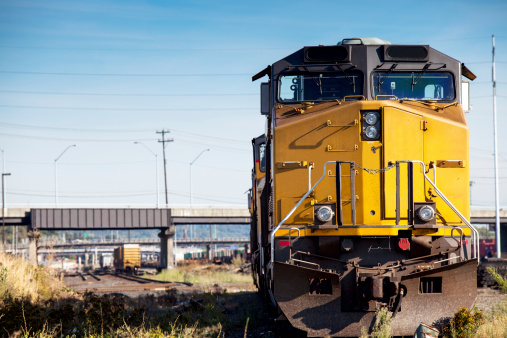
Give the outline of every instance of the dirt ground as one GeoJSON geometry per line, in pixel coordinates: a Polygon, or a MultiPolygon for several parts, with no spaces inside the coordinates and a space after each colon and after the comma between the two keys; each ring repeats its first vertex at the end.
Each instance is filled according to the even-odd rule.
{"type": "MultiPolygon", "coordinates": [[[[305,333],[295,329],[285,320],[276,321],[270,318],[267,314],[267,310],[261,297],[256,290],[255,286],[251,285],[214,285],[212,289],[208,286],[198,291],[193,291],[181,289],[176,292],[183,298],[188,297],[197,292],[219,292],[224,295],[223,300],[220,305],[223,311],[229,320],[228,330],[224,330],[225,337],[237,338],[244,337],[246,327],[247,337],[306,337],[305,333]]],[[[475,306],[484,312],[488,312],[493,308],[494,304],[504,301],[506,296],[500,293],[499,289],[487,288],[478,288],[478,295],[475,306]]],[[[163,290],[157,290],[145,291],[142,290],[138,291],[118,292],[132,299],[141,298],[148,295],[152,295],[156,297],[165,295],[167,291],[163,290]]],[[[79,278],[72,278],[67,281],[74,286],[79,282],[79,278]]],[[[205,269],[210,269],[210,267],[196,266],[196,273],[205,269]]],[[[224,266],[212,266],[211,269],[224,269],[224,266]]],[[[112,281],[112,282],[124,284],[129,282],[112,281]]],[[[91,285],[93,281],[89,281],[83,284],[91,285]]]]}

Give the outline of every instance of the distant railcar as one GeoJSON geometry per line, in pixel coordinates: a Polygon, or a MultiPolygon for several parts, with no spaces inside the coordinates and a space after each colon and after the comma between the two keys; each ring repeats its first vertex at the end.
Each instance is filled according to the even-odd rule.
{"type": "Polygon", "coordinates": [[[135,272],[140,268],[141,264],[141,255],[140,246],[137,244],[125,244],[121,246],[114,249],[114,268],[118,271],[123,271],[131,273],[135,272]]]}
{"type": "Polygon", "coordinates": [[[443,317],[451,317],[460,306],[470,307],[475,302],[479,234],[469,223],[469,134],[465,114],[468,107],[468,82],[476,77],[464,64],[426,45],[397,45],[375,38],[344,39],[339,45],[305,47],[274,63],[253,77],[254,81],[267,75],[268,81],[261,84],[261,112],[267,119],[265,134],[253,140],[254,164],[250,197],[253,278],[276,315],[283,313],[292,325],[307,332],[309,336],[359,336],[363,327],[371,332],[375,311],[384,307],[393,312],[393,335],[413,335],[420,322],[435,326],[443,317]]]}
{"type": "Polygon", "coordinates": [[[100,256],[100,261],[99,261],[101,269],[102,268],[109,268],[113,266],[113,256],[109,253],[102,253],[100,256]]]}

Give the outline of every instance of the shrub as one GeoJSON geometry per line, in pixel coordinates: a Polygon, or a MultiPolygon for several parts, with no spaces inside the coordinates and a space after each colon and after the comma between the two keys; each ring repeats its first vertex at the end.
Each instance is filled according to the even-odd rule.
{"type": "Polygon", "coordinates": [[[374,327],[372,333],[372,337],[379,338],[387,338],[392,336],[391,326],[392,322],[392,313],[386,308],[382,308],[376,312],[375,321],[374,327]]]}
{"type": "Polygon", "coordinates": [[[485,323],[484,315],[482,311],[474,308],[473,312],[464,307],[460,307],[454,316],[444,328],[443,333],[445,337],[473,337],[479,327],[485,323]]]}
{"type": "Polygon", "coordinates": [[[503,278],[505,277],[501,275],[496,268],[491,267],[487,267],[486,270],[493,278],[497,283],[499,287],[502,292],[507,293],[507,279],[503,278]]]}
{"type": "Polygon", "coordinates": [[[386,308],[382,308],[377,310],[375,316],[375,321],[373,329],[371,335],[368,335],[368,330],[365,326],[361,328],[361,338],[373,337],[376,338],[387,338],[392,337],[392,331],[391,327],[392,321],[392,313],[386,308]]]}

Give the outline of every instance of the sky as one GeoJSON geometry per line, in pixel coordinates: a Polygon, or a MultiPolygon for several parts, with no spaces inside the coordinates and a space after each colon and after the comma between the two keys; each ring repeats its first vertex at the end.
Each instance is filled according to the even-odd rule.
{"type": "Polygon", "coordinates": [[[500,205],[507,206],[507,17],[507,1],[383,1],[312,1],[145,1],[0,0],[0,147],[2,151],[5,176],[6,206],[11,207],[63,206],[141,205],[152,208],[158,203],[165,205],[162,143],[159,131],[171,131],[165,137],[174,140],[166,144],[168,202],[170,206],[199,206],[222,205],[246,207],[252,164],[251,139],[265,132],[265,118],[259,114],[259,81],[252,83],[251,77],[265,67],[305,46],[334,44],[346,37],[375,36],[395,44],[426,44],[466,64],[478,77],[471,85],[471,112],[467,115],[470,131],[470,170],[473,207],[494,207],[492,51],[492,34],[496,40],[496,61],[500,205]],[[55,176],[57,180],[57,202],[55,196],[55,176]]]}

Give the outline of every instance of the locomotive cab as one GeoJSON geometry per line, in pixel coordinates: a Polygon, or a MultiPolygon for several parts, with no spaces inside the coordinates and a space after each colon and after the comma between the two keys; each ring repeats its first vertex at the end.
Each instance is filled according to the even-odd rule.
{"type": "Polygon", "coordinates": [[[393,332],[396,336],[413,334],[420,322],[435,324],[442,318],[451,316],[461,306],[470,307],[475,300],[478,232],[469,223],[468,128],[465,117],[468,104],[468,87],[462,88],[462,76],[472,80],[476,77],[460,62],[426,45],[391,45],[388,41],[372,38],[344,39],[339,45],[305,47],[276,62],[254,76],[253,81],[268,76],[270,81],[261,84],[261,113],[266,115],[268,128],[264,140],[266,164],[261,180],[255,176],[260,170],[255,162],[252,195],[252,246],[255,250],[254,279],[268,300],[288,318],[292,325],[306,331],[309,336],[359,336],[362,326],[371,329],[375,311],[386,306],[393,314],[393,332]]]}

